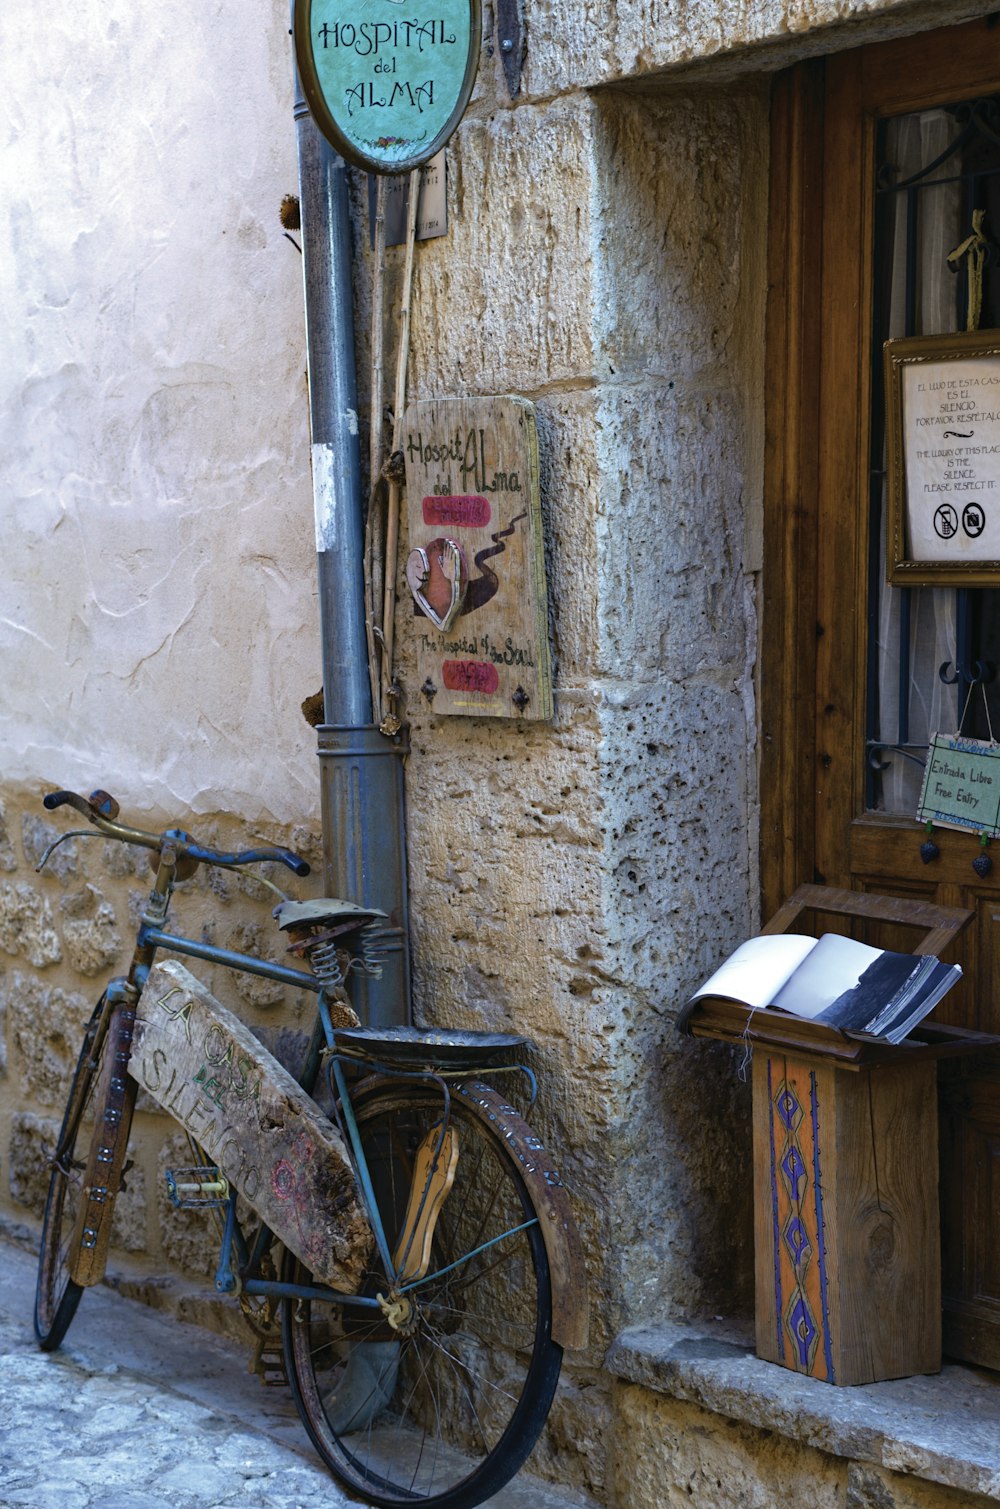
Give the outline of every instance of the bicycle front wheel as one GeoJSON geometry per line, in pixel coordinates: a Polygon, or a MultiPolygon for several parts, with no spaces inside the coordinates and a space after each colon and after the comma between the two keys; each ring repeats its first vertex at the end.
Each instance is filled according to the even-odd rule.
{"type": "MultiPolygon", "coordinates": [[[[120,1174],[135,1095],[134,1082],[127,1080],[124,1067],[115,1076],[121,1010],[102,996],[87,1026],[56,1147],[51,1158],[52,1168],[43,1219],[33,1325],[42,1351],[58,1348],[76,1312],[83,1286],[72,1278],[81,1242],[92,1238],[79,1232],[86,1189],[88,1209],[96,1194],[94,1177],[87,1177],[87,1165],[109,1146],[114,1154],[101,1165],[114,1170],[120,1174]],[[103,1130],[99,1148],[95,1145],[98,1126],[103,1130]]],[[[101,1229],[101,1249],[106,1248],[116,1188],[108,1188],[96,1218],[101,1229]]]]}
{"type": "MultiPolygon", "coordinates": [[[[545,1247],[531,1197],[504,1139],[486,1117],[455,1094],[447,1124],[458,1137],[454,1181],[440,1206],[422,1276],[394,1287],[376,1253],[358,1293],[377,1302],[372,1310],[299,1298],[283,1302],[283,1331],[288,1375],[301,1416],[321,1456],[344,1485],[379,1507],[419,1503],[443,1509],[469,1509],[500,1489],[524,1463],[542,1429],[557,1383],[563,1350],[551,1340],[551,1291],[545,1247]]],[[[432,1146],[445,1109],[441,1092],[411,1084],[385,1087],[359,1101],[355,1111],[390,1252],[400,1253],[424,1181],[420,1150],[432,1146]]],[[[286,1272],[298,1283],[310,1282],[304,1267],[290,1256],[286,1272]]]]}

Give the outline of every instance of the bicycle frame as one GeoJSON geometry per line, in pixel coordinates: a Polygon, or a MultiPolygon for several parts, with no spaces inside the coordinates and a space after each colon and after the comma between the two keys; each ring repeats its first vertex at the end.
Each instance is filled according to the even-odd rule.
{"type": "MultiPolygon", "coordinates": [[[[128,976],[111,982],[108,997],[137,1002],[160,949],[314,993],[318,1011],[297,1085],[312,1097],[324,1059],[329,1060],[336,1097],[342,1112],[342,1126],[360,1196],[386,1274],[396,1276],[397,1268],[384,1231],[344,1069],[353,1056],[338,1054],[324,983],[314,974],[168,931],[165,925],[179,860],[178,850],[210,865],[221,860],[174,829],[160,837],[156,877],[140,922],[128,976]]],[[[434,1082],[441,1088],[445,1120],[448,1106],[447,1077],[462,1081],[456,1088],[472,1111],[498,1131],[519,1163],[521,1174],[531,1193],[548,1257],[552,1282],[552,1337],[560,1346],[585,1347],[589,1327],[582,1253],[561,1179],[539,1140],[514,1130],[520,1113],[490,1086],[476,1077],[482,1068],[471,1065],[459,1074],[402,1070],[369,1058],[367,1066],[372,1075],[434,1082]]],[[[236,1219],[236,1193],[231,1190],[215,1283],[218,1292],[276,1298],[296,1297],[370,1310],[379,1306],[379,1300],[316,1283],[301,1287],[261,1276],[261,1266],[275,1236],[264,1222],[249,1247],[236,1219]],[[239,1274],[233,1270],[233,1249],[239,1259],[239,1274]]],[[[114,837],[125,834],[151,848],[150,836],[120,826],[114,837]]],[[[421,1275],[396,1291],[416,1288],[434,1275],[421,1275]]],[[[236,868],[240,856],[221,856],[222,867],[236,868]]],[[[486,1245],[493,1245],[523,1229],[518,1225],[486,1245]]],[[[524,1065],[513,1066],[528,1076],[534,1100],[534,1076],[524,1065]]],[[[402,1272],[408,1255],[404,1251],[397,1265],[402,1272]]],[[[97,821],[97,826],[107,832],[108,823],[97,821]]],[[[417,1215],[428,1195],[425,1189],[417,1215]]]]}
{"type": "MultiPolygon", "coordinates": [[[[140,992],[147,982],[158,950],[162,949],[240,972],[247,972],[314,993],[317,997],[317,1018],[298,1085],[312,1095],[325,1053],[329,1058],[342,1124],[362,1202],[386,1274],[396,1278],[405,1267],[414,1232],[401,1255],[395,1260],[385,1233],[344,1069],[345,1060],[336,1053],[334,1031],[323,984],[312,974],[170,932],[144,917],[137,935],[135,959],[131,980],[140,992]]],[[[260,1276],[260,1267],[275,1235],[264,1223],[248,1248],[236,1215],[237,1190],[229,1192],[215,1287],[221,1294],[242,1292],[261,1297],[314,1299],[358,1309],[379,1310],[381,1300],[317,1284],[295,1285],[260,1276]],[[232,1255],[235,1248],[239,1261],[240,1276],[234,1271],[232,1255]]],[[[442,1091],[442,1125],[435,1156],[441,1151],[448,1119],[449,1093],[445,1080],[435,1072],[408,1076],[438,1083],[442,1091]]],[[[530,1222],[510,1229],[465,1256],[466,1260],[524,1229],[530,1222]]],[[[439,1275],[421,1273],[407,1283],[393,1284],[399,1296],[439,1275]]],[[[428,1198],[429,1185],[422,1193],[417,1208],[418,1219],[428,1198]]],[[[393,1073],[387,1066],[378,1066],[383,1075],[393,1073]]],[[[154,902],[154,915],[158,918],[162,908],[154,902]]]]}
{"type": "Polygon", "coordinates": [[[89,1019],[56,1146],[43,1220],[34,1328],[44,1351],[62,1342],[84,1289],[104,1274],[137,1088],[144,1087],[192,1141],[195,1166],[167,1171],[168,1189],[177,1206],[214,1208],[222,1239],[213,1277],[218,1293],[237,1295],[257,1340],[253,1366],[266,1381],[287,1380],[310,1440],[340,1482],[386,1506],[422,1501],[439,1509],[469,1509],[500,1489],[528,1458],[551,1404],[565,1347],[586,1344],[587,1308],[582,1249],[559,1173],[517,1107],[478,1074],[524,1074],[534,1103],[535,1075],[517,1057],[528,1040],[510,1033],[361,1027],[343,987],[352,970],[378,971],[377,910],[331,897],[282,902],[274,917],[304,969],[204,942],[167,927],[173,889],[202,863],[230,868],[267,858],[308,874],[306,862],[286,849],[221,855],[176,828],[158,835],[117,823],[118,804],[106,793],[53,792],[44,799],[48,810],[69,803],[105,835],[155,851],[156,877],[141,917],[127,974],[111,982],[89,1019]],[[184,965],[188,958],[310,993],[317,1004],[300,1071],[292,1076],[243,1022],[184,965]],[[252,1206],[253,1218],[240,1224],[238,1198],[252,1206]]]}

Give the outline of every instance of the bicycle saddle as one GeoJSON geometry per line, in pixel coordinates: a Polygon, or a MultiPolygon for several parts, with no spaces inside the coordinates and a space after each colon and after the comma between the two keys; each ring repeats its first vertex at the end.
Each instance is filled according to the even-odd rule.
{"type": "Polygon", "coordinates": [[[360,927],[379,919],[385,919],[388,915],[379,909],[336,898],[325,897],[306,901],[285,901],[275,907],[273,913],[281,930],[286,931],[293,927],[328,926],[341,928],[348,926],[360,927]]]}

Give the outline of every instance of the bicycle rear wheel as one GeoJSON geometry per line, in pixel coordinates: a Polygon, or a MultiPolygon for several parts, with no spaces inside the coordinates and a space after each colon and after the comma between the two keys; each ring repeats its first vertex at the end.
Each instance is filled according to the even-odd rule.
{"type": "MultiPolygon", "coordinates": [[[[375,1253],[358,1293],[386,1299],[386,1307],[369,1310],[305,1299],[285,1300],[282,1315],[287,1371],[299,1411],[317,1449],[341,1483],[377,1506],[421,1503],[443,1509],[469,1509],[494,1493],[516,1473],[530,1452],[545,1421],[558,1380],[563,1350],[551,1340],[551,1291],[545,1248],[531,1197],[504,1140],[476,1108],[452,1096],[449,1124],[458,1134],[458,1164],[435,1227],[426,1277],[390,1298],[391,1282],[375,1253]],[[411,1307],[392,1320],[386,1309],[400,1297],[411,1307]]],[[[415,1156],[443,1115],[441,1091],[409,1085],[384,1087],[357,1102],[355,1110],[390,1251],[398,1246],[411,1194],[415,1156]]],[[[289,1255],[285,1275],[308,1284],[305,1267],[289,1255]]]]}
{"type": "Polygon", "coordinates": [[[81,1241],[94,1248],[100,1235],[102,1256],[107,1244],[117,1184],[110,1174],[111,1167],[120,1175],[136,1088],[116,1059],[121,1053],[120,1034],[131,1030],[122,1021],[123,1008],[101,997],[87,1026],[56,1147],[51,1158],[52,1169],[43,1219],[33,1325],[42,1351],[59,1347],[76,1311],[84,1287],[73,1279],[81,1241]],[[100,1187],[87,1164],[108,1168],[107,1187],[100,1187]],[[89,1211],[87,1232],[80,1231],[84,1206],[89,1211]]]}

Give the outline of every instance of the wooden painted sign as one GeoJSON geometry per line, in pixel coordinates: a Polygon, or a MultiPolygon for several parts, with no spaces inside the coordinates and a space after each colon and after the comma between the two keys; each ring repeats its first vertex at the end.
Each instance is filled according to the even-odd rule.
{"type": "Polygon", "coordinates": [[[307,103],[319,129],[346,160],[375,173],[401,174],[428,162],[445,144],[460,122],[474,85],[481,42],[480,0],[436,0],[429,10],[417,0],[296,0],[294,14],[295,57],[307,103]]]}
{"type": "Polygon", "coordinates": [[[955,735],[934,734],[931,739],[917,814],[918,820],[940,826],[974,830],[992,837],[1000,837],[1000,745],[955,735]]]}
{"type": "Polygon", "coordinates": [[[435,713],[535,719],[553,716],[539,483],[538,446],[533,405],[518,397],[428,400],[408,406],[404,434],[409,545],[405,577],[413,599],[419,688],[435,713]]]}
{"type": "Polygon", "coordinates": [[[138,1003],[129,1073],[183,1126],[277,1236],[320,1279],[347,1293],[355,1292],[371,1246],[371,1230],[357,1197],[354,1176],[339,1132],[245,1026],[182,965],[170,959],[154,965],[138,1003]]]}

